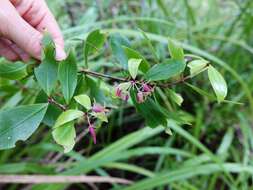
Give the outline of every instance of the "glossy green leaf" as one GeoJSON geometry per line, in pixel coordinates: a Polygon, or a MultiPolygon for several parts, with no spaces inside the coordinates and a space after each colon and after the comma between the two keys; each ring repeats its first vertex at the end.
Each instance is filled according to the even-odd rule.
{"type": "Polygon", "coordinates": [[[224,100],[227,94],[227,86],[226,82],[223,77],[213,66],[209,66],[208,69],[208,76],[215,93],[217,97],[218,102],[220,102],[224,100]]]}
{"type": "Polygon", "coordinates": [[[52,133],[53,137],[57,144],[62,145],[64,149],[64,153],[67,153],[72,150],[75,144],[76,133],[75,129],[74,124],[73,122],[68,122],[63,125],[56,128],[54,128],[52,133]]]}
{"type": "Polygon", "coordinates": [[[64,112],[63,112],[57,119],[53,128],[56,128],[62,126],[60,125],[64,125],[64,124],[74,120],[78,118],[83,116],[85,114],[81,111],[77,110],[68,110],[64,112]]]}
{"type": "Polygon", "coordinates": [[[48,104],[36,104],[32,105],[20,106],[13,108],[11,108],[6,110],[0,111],[0,149],[6,149],[15,147],[15,143],[19,140],[23,140],[24,141],[28,139],[35,131],[41,122],[46,112],[48,104]]]}
{"type": "Polygon", "coordinates": [[[112,34],[110,37],[110,44],[112,51],[112,53],[124,69],[127,69],[128,62],[128,58],[126,54],[125,53],[124,48],[122,46],[130,47],[130,43],[128,39],[126,37],[122,36],[119,34],[112,34]]]}
{"type": "Polygon", "coordinates": [[[88,57],[89,53],[97,52],[103,45],[106,39],[106,38],[105,34],[101,33],[101,31],[99,30],[95,30],[90,33],[89,34],[86,39],[84,49],[84,54],[86,66],[88,63],[88,57]]]}
{"type": "Polygon", "coordinates": [[[200,73],[206,69],[209,62],[203,59],[197,59],[199,60],[194,60],[188,63],[187,65],[190,69],[190,73],[191,77],[193,77],[200,73]]]}
{"type": "Polygon", "coordinates": [[[18,62],[12,63],[6,60],[4,60],[0,62],[0,77],[2,78],[6,78],[12,80],[16,80],[24,78],[26,75],[27,77],[27,64],[21,63],[23,62],[18,62]]]}
{"type": "Polygon", "coordinates": [[[133,79],[135,79],[137,75],[140,63],[142,62],[142,59],[129,59],[128,64],[128,69],[130,74],[133,79]]]}
{"type": "Polygon", "coordinates": [[[157,127],[161,125],[166,126],[167,123],[166,116],[162,111],[160,106],[156,103],[150,98],[148,97],[145,102],[141,103],[138,103],[137,101],[136,94],[137,93],[132,90],[131,91],[131,98],[133,102],[135,107],[145,120],[146,125],[152,128],[157,127]]]}
{"type": "Polygon", "coordinates": [[[150,66],[149,65],[149,64],[145,58],[138,52],[128,47],[124,47],[126,46],[122,47],[124,48],[124,51],[128,59],[142,59],[141,63],[139,67],[140,71],[143,71],[141,72],[146,73],[148,70],[150,66]]]}
{"type": "Polygon", "coordinates": [[[176,59],[174,60],[184,61],[184,52],[182,47],[176,42],[170,39],[168,41],[168,47],[171,58],[176,59]]]}
{"type": "Polygon", "coordinates": [[[36,68],[35,68],[34,72],[37,80],[40,86],[46,93],[49,97],[51,95],[51,91],[52,91],[55,85],[57,80],[58,64],[56,60],[55,59],[55,46],[51,38],[49,39],[50,38],[46,35],[43,39],[43,45],[44,43],[43,50],[42,61],[40,65],[36,68]]]}
{"type": "Polygon", "coordinates": [[[92,109],[91,108],[91,101],[89,97],[90,96],[88,96],[84,94],[80,95],[74,97],[75,101],[79,103],[81,105],[88,110],[92,109]]]}
{"type": "Polygon", "coordinates": [[[179,74],[183,72],[185,68],[185,62],[176,60],[169,59],[164,63],[154,65],[153,67],[149,69],[145,76],[146,79],[152,81],[166,80],[179,74]]]}
{"type": "Polygon", "coordinates": [[[66,102],[69,103],[75,91],[75,89],[77,85],[77,67],[75,57],[75,55],[73,51],[71,51],[66,59],[67,60],[62,61],[59,66],[59,73],[58,71],[59,80],[61,84],[62,92],[66,102]]]}

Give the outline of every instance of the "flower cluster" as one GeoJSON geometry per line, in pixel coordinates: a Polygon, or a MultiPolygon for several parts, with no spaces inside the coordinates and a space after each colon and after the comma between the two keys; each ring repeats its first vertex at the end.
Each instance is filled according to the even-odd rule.
{"type": "Polygon", "coordinates": [[[154,87],[146,82],[141,82],[133,80],[134,81],[126,82],[122,83],[117,86],[116,89],[115,95],[125,101],[127,101],[129,98],[129,92],[132,88],[136,90],[137,91],[137,95],[136,95],[138,104],[139,103],[143,103],[146,99],[147,97],[153,93],[154,89],[154,87]]]}
{"type": "Polygon", "coordinates": [[[146,83],[144,83],[142,84],[140,89],[138,89],[137,96],[137,102],[139,103],[143,103],[149,95],[151,95],[154,90],[154,89],[155,88],[150,85],[146,83]]]}

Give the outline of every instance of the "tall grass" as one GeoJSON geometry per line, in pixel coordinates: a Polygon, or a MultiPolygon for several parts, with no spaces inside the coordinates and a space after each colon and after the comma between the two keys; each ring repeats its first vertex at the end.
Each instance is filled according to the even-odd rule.
{"type": "MultiPolygon", "coordinates": [[[[119,33],[129,38],[133,43],[135,48],[142,52],[148,59],[154,60],[153,54],[139,29],[145,31],[153,46],[158,60],[163,60],[168,54],[166,45],[168,36],[180,41],[186,53],[201,55],[219,67],[228,82],[228,100],[242,102],[243,106],[229,103],[219,104],[212,102],[207,98],[201,96],[186,85],[180,85],[175,88],[184,96],[183,113],[191,120],[192,126],[185,126],[171,125],[173,136],[166,135],[162,128],[151,129],[144,127],[142,119],[130,108],[124,105],[112,113],[108,126],[101,128],[98,134],[99,143],[95,145],[88,141],[81,138],[74,150],[67,154],[62,154],[62,150],[53,141],[48,129],[42,126],[38,130],[26,144],[20,143],[15,149],[0,151],[0,174],[9,174],[81,175],[79,174],[120,177],[133,181],[131,185],[124,186],[117,184],[52,184],[19,186],[14,184],[0,186],[0,189],[29,189],[38,190],[85,189],[111,189],[137,190],[162,189],[188,190],[205,189],[209,190],[216,189],[253,189],[253,169],[252,155],[253,147],[252,114],[253,108],[253,77],[252,73],[253,49],[253,0],[231,0],[227,1],[217,0],[189,0],[178,1],[174,0],[122,1],[113,0],[99,1],[56,0],[48,2],[62,27],[67,47],[77,47],[79,64],[83,64],[83,57],[80,38],[84,40],[90,30],[100,28],[108,34],[119,33]]],[[[110,73],[113,69],[115,60],[111,57],[109,49],[92,58],[92,67],[98,70],[106,69],[110,73]]],[[[192,81],[206,91],[210,92],[210,86],[206,84],[203,75],[192,81]]],[[[14,105],[27,100],[19,98],[18,94],[7,104],[14,105]]],[[[170,102],[166,104],[172,112],[178,108],[170,102]]],[[[85,134],[78,128],[79,137],[85,134]]]]}

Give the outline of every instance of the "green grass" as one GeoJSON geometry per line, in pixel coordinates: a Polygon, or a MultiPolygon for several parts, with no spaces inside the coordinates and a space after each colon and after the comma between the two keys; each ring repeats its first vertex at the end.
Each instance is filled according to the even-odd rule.
{"type": "MultiPolygon", "coordinates": [[[[98,133],[98,143],[94,146],[87,135],[78,142],[73,151],[67,154],[62,154],[62,149],[53,142],[49,129],[42,125],[27,142],[18,144],[15,149],[0,151],[0,174],[17,174],[72,175],[94,175],[118,177],[133,181],[132,185],[106,184],[93,184],[99,189],[147,190],[154,189],[160,190],[167,189],[177,190],[218,189],[238,189],[247,190],[253,189],[253,153],[253,122],[252,118],[253,110],[253,77],[252,73],[253,49],[253,0],[231,0],[227,1],[217,0],[188,0],[178,1],[174,0],[120,1],[115,0],[99,1],[56,0],[48,1],[51,9],[57,17],[64,34],[67,48],[72,47],[77,49],[79,66],[84,66],[83,58],[83,50],[80,45],[90,31],[100,27],[108,36],[113,33],[119,33],[129,38],[135,49],[141,52],[152,64],[161,61],[168,57],[167,43],[168,37],[175,39],[180,42],[186,54],[193,54],[204,57],[217,67],[228,83],[228,100],[243,103],[239,105],[228,102],[219,104],[206,97],[202,97],[185,84],[176,85],[175,90],[183,96],[184,100],[182,108],[184,114],[193,125],[171,125],[172,136],[165,134],[162,127],[152,129],[145,127],[142,118],[130,107],[123,104],[111,113],[108,125],[101,127],[98,133]],[[146,37],[141,33],[140,29],[146,32],[146,37]]],[[[108,48],[89,58],[91,67],[96,70],[119,74],[119,70],[115,70],[116,59],[110,55],[112,51],[108,48]]],[[[21,94],[10,86],[9,91],[14,91],[11,96],[6,96],[4,88],[0,82],[0,108],[9,107],[34,101],[30,93],[21,94]]],[[[91,189],[90,184],[65,184],[30,185],[31,190],[91,189]]],[[[196,85],[211,95],[212,91],[205,75],[200,75],[190,83],[196,85]]],[[[163,98],[165,108],[171,112],[176,112],[179,108],[167,98],[167,94],[159,91],[159,96],[163,98]]],[[[12,184],[0,185],[0,189],[12,190],[21,189],[25,186],[12,184]]],[[[25,84],[36,91],[37,87],[29,81],[25,84]]],[[[77,128],[78,135],[82,133],[83,128],[77,128]]]]}

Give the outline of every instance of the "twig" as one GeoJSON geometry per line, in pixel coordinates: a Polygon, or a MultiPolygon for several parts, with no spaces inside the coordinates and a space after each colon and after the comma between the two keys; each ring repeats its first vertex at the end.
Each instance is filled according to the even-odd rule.
{"type": "Polygon", "coordinates": [[[107,78],[112,80],[125,82],[129,81],[128,79],[124,78],[115,77],[108,75],[96,72],[83,69],[78,72],[80,73],[84,73],[88,75],[94,76],[102,78],[107,78]]]}
{"type": "Polygon", "coordinates": [[[67,109],[67,107],[59,103],[51,97],[48,97],[48,102],[51,104],[53,104],[60,108],[61,110],[66,111],[67,109]]]}
{"type": "Polygon", "coordinates": [[[191,76],[189,75],[184,77],[183,77],[180,79],[176,81],[162,84],[158,84],[155,86],[164,87],[162,88],[167,88],[174,85],[185,82],[187,80],[191,78],[191,76]]]}
{"type": "Polygon", "coordinates": [[[0,175],[0,184],[2,183],[29,184],[56,183],[113,183],[126,184],[130,184],[133,182],[132,181],[120,178],[109,177],[99,176],[56,176],[38,175],[0,175]]]}
{"type": "MultiPolygon", "coordinates": [[[[102,78],[107,78],[115,81],[130,82],[133,80],[127,78],[123,78],[115,77],[108,75],[96,72],[83,69],[79,71],[79,73],[83,73],[89,75],[102,78]]],[[[167,83],[159,84],[153,84],[151,83],[152,85],[161,87],[166,88],[170,87],[170,86],[185,82],[187,80],[191,78],[191,76],[189,75],[184,77],[183,77],[176,81],[167,83]]],[[[207,64],[206,68],[208,66],[207,64]]]]}

